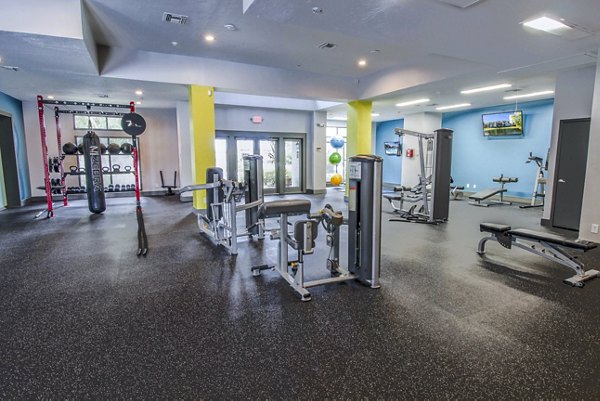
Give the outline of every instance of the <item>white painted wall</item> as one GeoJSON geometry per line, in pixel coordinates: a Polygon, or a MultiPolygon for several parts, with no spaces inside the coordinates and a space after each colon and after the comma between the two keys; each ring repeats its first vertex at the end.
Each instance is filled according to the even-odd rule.
{"type": "Polygon", "coordinates": [[[595,66],[562,72],[558,75],[556,83],[554,109],[550,149],[548,160],[548,171],[545,204],[543,215],[543,219],[550,219],[553,197],[552,199],[559,128],[561,120],[584,118],[590,118],[592,111],[592,100],[594,96],[594,82],[596,78],[596,70],[595,66]]]}
{"type": "MultiPolygon", "coordinates": [[[[147,121],[147,130],[140,138],[141,179],[144,191],[151,191],[158,190],[160,186],[160,176],[159,171],[163,170],[167,183],[172,180],[173,172],[179,168],[178,161],[177,129],[175,109],[139,109],[138,111],[147,121]]],[[[40,196],[45,196],[45,191],[36,188],[44,184],[44,170],[42,156],[39,122],[38,121],[37,102],[23,102],[23,110],[30,176],[33,197],[40,196]]],[[[49,156],[58,156],[59,152],[56,141],[56,132],[53,109],[48,106],[45,111],[45,121],[47,136],[47,143],[49,156]]],[[[75,136],[86,134],[81,130],[74,131],[72,115],[61,114],[62,142],[75,142],[75,136]]],[[[125,133],[114,131],[95,131],[99,136],[128,137],[125,133]]],[[[68,170],[70,165],[76,165],[75,157],[66,157],[64,167],[68,170]]],[[[78,185],[74,177],[68,177],[67,186],[73,186],[78,185]]]]}
{"type": "Polygon", "coordinates": [[[598,156],[600,153],[600,63],[598,63],[596,73],[592,107],[591,114],[591,125],[587,164],[587,170],[581,216],[579,237],[582,239],[596,242],[600,242],[600,235],[591,233],[591,224],[600,224],[600,193],[600,180],[597,175],[600,170],[600,159],[598,156]]]}
{"type": "Polygon", "coordinates": [[[311,132],[312,112],[307,111],[270,109],[264,108],[229,106],[219,105],[215,107],[215,118],[216,130],[252,132],[272,133],[307,133],[311,132]],[[265,120],[260,124],[255,124],[251,122],[251,116],[262,116],[265,120]]]}
{"type": "Polygon", "coordinates": [[[189,102],[177,102],[176,107],[177,128],[178,148],[179,161],[180,183],[181,187],[193,184],[192,159],[191,134],[191,128],[189,102]]]}
{"type": "MultiPolygon", "coordinates": [[[[409,147],[414,149],[414,158],[402,157],[402,173],[401,184],[405,186],[413,186],[419,183],[418,177],[421,173],[420,166],[420,159],[418,138],[405,135],[402,140],[404,153],[409,147]]],[[[418,114],[409,115],[404,118],[404,127],[405,129],[422,133],[432,133],[436,130],[441,128],[442,120],[442,113],[416,113],[418,114]]]]}

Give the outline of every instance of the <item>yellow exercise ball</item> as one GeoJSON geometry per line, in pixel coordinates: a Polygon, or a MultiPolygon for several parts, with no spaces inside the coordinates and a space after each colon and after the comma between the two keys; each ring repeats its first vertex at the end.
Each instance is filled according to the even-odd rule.
{"type": "Polygon", "coordinates": [[[337,173],[331,177],[330,182],[333,186],[338,186],[342,183],[343,179],[342,175],[337,173]]]}

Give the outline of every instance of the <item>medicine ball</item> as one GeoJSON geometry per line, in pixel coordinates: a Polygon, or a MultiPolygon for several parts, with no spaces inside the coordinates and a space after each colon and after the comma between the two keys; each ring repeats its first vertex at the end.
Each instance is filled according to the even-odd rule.
{"type": "Polygon", "coordinates": [[[133,148],[132,144],[128,143],[123,143],[120,148],[121,152],[125,154],[131,154],[133,150],[133,148]]]}
{"type": "Polygon", "coordinates": [[[109,144],[107,149],[109,154],[114,155],[119,154],[121,149],[119,145],[114,143],[110,143],[112,144],[109,144]]]}
{"type": "Polygon", "coordinates": [[[78,145],[78,150],[80,154],[84,154],[84,147],[83,143],[82,143],[78,145]]]}
{"type": "Polygon", "coordinates": [[[63,145],[63,152],[66,154],[73,155],[71,154],[76,154],[78,149],[76,145],[70,142],[68,142],[63,145]]]}
{"type": "Polygon", "coordinates": [[[107,151],[107,146],[105,144],[101,144],[100,151],[101,149],[101,154],[105,154],[107,151]]]}

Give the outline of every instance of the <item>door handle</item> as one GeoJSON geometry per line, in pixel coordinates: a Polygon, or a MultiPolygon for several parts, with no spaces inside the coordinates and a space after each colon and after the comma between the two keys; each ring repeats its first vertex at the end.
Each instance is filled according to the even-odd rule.
{"type": "Polygon", "coordinates": [[[558,182],[561,183],[566,183],[566,181],[562,179],[559,179],[558,182]]]}

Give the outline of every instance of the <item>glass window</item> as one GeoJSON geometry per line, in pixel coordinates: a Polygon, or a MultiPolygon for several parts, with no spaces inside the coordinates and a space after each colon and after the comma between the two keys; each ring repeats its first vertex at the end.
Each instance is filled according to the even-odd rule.
{"type": "Polygon", "coordinates": [[[216,138],[215,141],[216,165],[216,167],[222,168],[223,172],[223,177],[230,179],[228,174],[227,163],[227,139],[223,138],[216,138]]]}
{"type": "Polygon", "coordinates": [[[122,130],[121,123],[121,118],[119,117],[108,117],[106,118],[107,122],[107,126],[108,130],[122,130]]]}
{"type": "Polygon", "coordinates": [[[236,138],[237,156],[237,181],[243,181],[244,175],[243,155],[250,155],[254,154],[254,140],[250,139],[242,139],[236,138]]]}
{"type": "Polygon", "coordinates": [[[105,130],[120,131],[122,130],[121,123],[121,117],[92,116],[84,115],[74,115],[74,128],[80,130],[86,130],[90,129],[90,122],[91,124],[91,129],[98,130],[105,130]]]}

